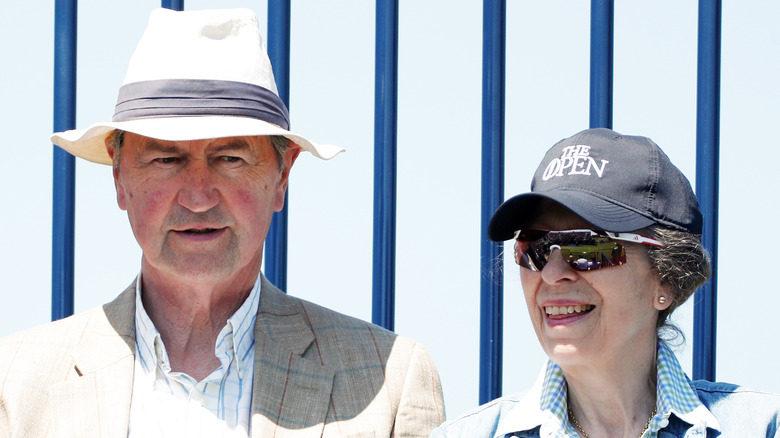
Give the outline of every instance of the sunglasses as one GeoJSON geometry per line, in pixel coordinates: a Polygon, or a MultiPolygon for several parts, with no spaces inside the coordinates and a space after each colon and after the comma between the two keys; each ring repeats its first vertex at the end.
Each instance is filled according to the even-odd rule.
{"type": "Polygon", "coordinates": [[[557,249],[571,268],[577,271],[588,271],[622,265],[626,262],[625,248],[621,241],[631,242],[663,247],[662,243],[654,239],[631,233],[621,233],[598,230],[581,229],[556,231],[540,230],[520,230],[515,233],[515,261],[519,266],[540,272],[546,265],[549,260],[553,250],[557,249]]]}

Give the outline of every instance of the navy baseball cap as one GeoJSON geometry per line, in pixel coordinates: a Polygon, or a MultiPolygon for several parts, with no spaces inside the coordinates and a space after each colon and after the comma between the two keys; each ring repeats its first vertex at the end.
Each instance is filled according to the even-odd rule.
{"type": "Polygon", "coordinates": [[[645,137],[623,135],[604,127],[580,132],[555,144],[546,154],[536,171],[531,184],[531,192],[512,197],[499,206],[488,225],[488,237],[494,241],[512,240],[515,232],[528,226],[535,218],[537,203],[546,199],[559,203],[599,229],[616,232],[628,232],[638,230],[654,224],[695,234],[702,234],[702,216],[697,199],[688,180],[653,141],[645,137]]]}

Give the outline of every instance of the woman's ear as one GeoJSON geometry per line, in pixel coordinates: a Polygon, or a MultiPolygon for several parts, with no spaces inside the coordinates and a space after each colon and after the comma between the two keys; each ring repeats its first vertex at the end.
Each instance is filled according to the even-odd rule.
{"type": "Polygon", "coordinates": [[[672,303],[671,293],[670,293],[664,288],[658,288],[654,296],[654,306],[657,310],[662,311],[667,309],[672,303]]]}

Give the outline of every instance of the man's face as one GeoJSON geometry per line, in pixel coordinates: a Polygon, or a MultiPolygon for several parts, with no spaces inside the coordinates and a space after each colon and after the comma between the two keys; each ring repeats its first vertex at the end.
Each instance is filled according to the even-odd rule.
{"type": "MultiPolygon", "coordinates": [[[[119,207],[127,211],[131,227],[143,251],[143,270],[184,279],[231,281],[244,277],[253,280],[260,268],[263,245],[273,212],[282,209],[290,169],[301,149],[292,142],[284,157],[284,167],[280,170],[277,156],[268,137],[236,137],[189,141],[162,141],[127,132],[119,160],[115,160],[114,175],[119,207]]],[[[114,156],[113,150],[109,147],[109,153],[114,156]]]]}

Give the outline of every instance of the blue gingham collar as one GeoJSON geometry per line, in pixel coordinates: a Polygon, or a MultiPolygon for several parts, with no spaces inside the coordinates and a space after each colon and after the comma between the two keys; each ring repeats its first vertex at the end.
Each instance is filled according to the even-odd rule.
{"type": "MultiPolygon", "coordinates": [[[[567,384],[561,368],[549,359],[534,385],[508,414],[502,417],[497,427],[495,437],[499,437],[540,427],[540,436],[562,436],[566,434],[578,436],[568,420],[567,409],[567,384]]],[[[657,362],[657,413],[653,418],[644,437],[649,438],[656,437],[659,430],[667,425],[672,414],[688,424],[720,430],[720,426],[711,412],[702,404],[674,354],[666,343],[659,340],[657,362]]]]}
{"type": "Polygon", "coordinates": [[[661,340],[658,345],[657,362],[658,366],[657,383],[657,414],[651,422],[649,430],[656,432],[648,436],[656,436],[657,431],[666,426],[669,418],[672,414],[689,424],[720,430],[719,424],[713,415],[700,401],[697,394],[670,347],[661,340]]]}
{"type": "MultiPolygon", "coordinates": [[[[246,361],[253,355],[255,340],[255,326],[261,290],[261,274],[259,274],[249,295],[239,309],[229,318],[217,338],[215,346],[215,354],[218,358],[226,354],[235,358],[239,377],[243,378],[243,374],[248,365],[246,361]]],[[[144,307],[141,297],[142,272],[138,274],[136,281],[135,299],[136,307],[135,317],[136,335],[136,348],[141,365],[146,373],[150,373],[155,366],[159,366],[163,372],[167,373],[171,371],[169,358],[159,332],[154,325],[144,307]]]]}

